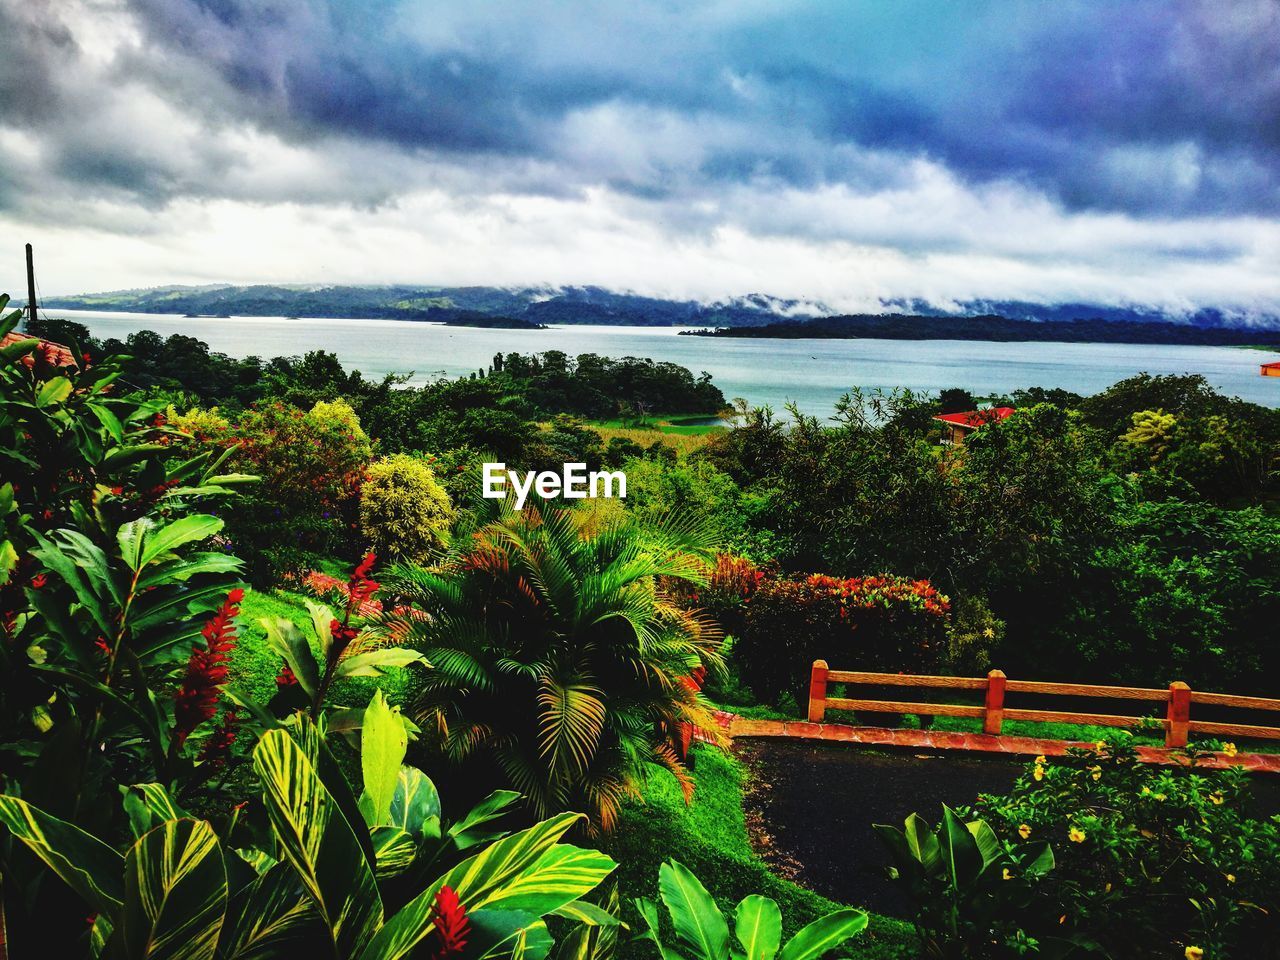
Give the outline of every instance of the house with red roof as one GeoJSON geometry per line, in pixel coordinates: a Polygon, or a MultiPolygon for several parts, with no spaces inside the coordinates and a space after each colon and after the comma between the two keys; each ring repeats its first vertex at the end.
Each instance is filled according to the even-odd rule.
{"type": "Polygon", "coordinates": [[[988,423],[1004,420],[1016,411],[1013,407],[994,407],[980,410],[935,415],[933,419],[940,422],[943,427],[942,444],[960,444],[967,436],[988,423]]]}
{"type": "Polygon", "coordinates": [[[1280,377],[1280,361],[1261,364],[1261,375],[1265,377],[1280,377]]]}
{"type": "MultiPolygon", "coordinates": [[[[42,367],[52,370],[70,366],[75,367],[80,364],[70,349],[63,345],[41,339],[35,350],[23,356],[20,362],[32,370],[38,361],[42,367]]],[[[16,331],[12,331],[0,338],[0,349],[31,339],[29,335],[16,331]]]]}

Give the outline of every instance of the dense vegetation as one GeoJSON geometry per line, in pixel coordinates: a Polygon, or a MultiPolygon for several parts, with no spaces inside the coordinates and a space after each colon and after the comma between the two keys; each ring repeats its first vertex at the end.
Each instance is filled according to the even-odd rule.
{"type": "Polygon", "coordinates": [[[1280,663],[1280,413],[1215,394],[1199,377],[1134,377],[1090,398],[1036,389],[989,400],[1018,410],[945,447],[934,414],[978,405],[965,392],[849,394],[831,423],[735,404],[732,428],[688,436],[628,428],[638,415],[719,412],[725,401],[707,376],[641,359],[502,354],[475,376],[411,388],[394,376],[373,384],[329,355],[234,361],[185,336],[100,344],[74,326],[45,320],[43,334],[74,345],[79,361],[56,370],[30,339],[0,355],[0,811],[4,914],[11,943],[67,956],[180,956],[503,957],[606,959],[620,950],[695,960],[814,960],[833,948],[858,956],[1008,956],[1070,948],[1106,956],[1248,956],[1249,943],[1275,938],[1276,824],[1252,816],[1242,773],[1140,766],[1123,738],[1062,762],[1037,761],[1011,793],[945,816],[936,830],[914,820],[892,852],[915,905],[915,929],[826,903],[768,874],[740,835],[741,804],[709,746],[690,772],[686,750],[691,733],[715,742],[714,702],[795,716],[809,662],[820,655],[839,668],[972,674],[997,666],[1014,675],[1277,694],[1280,663]],[[628,499],[526,507],[477,500],[479,463],[493,457],[521,470],[577,461],[627,470],[628,499]],[[697,830],[669,808],[692,799],[697,830]],[[628,943],[618,918],[650,939],[628,943]]]}
{"type": "Polygon", "coordinates": [[[1060,320],[1028,321],[997,315],[954,317],[889,314],[863,314],[826,317],[804,321],[786,320],[758,326],[722,327],[683,332],[694,336],[800,339],[833,339],[870,338],[900,340],[928,340],[945,339],[1006,342],[1098,342],[1209,345],[1241,345],[1280,344],[1280,331],[1153,321],[1133,321],[1085,317],[1060,320]]]}

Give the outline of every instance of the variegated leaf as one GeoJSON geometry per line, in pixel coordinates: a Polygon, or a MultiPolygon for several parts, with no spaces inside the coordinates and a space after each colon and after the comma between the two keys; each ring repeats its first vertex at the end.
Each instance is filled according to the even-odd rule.
{"type": "Polygon", "coordinates": [[[228,891],[225,865],[217,836],[208,822],[186,819],[165,821],[135,842],[125,859],[125,901],[120,917],[126,955],[133,960],[213,960],[226,911],[228,891]]]}
{"type": "Polygon", "coordinates": [[[400,875],[412,864],[417,854],[418,844],[412,835],[397,827],[382,825],[371,828],[371,832],[376,858],[376,877],[381,878],[388,878],[400,875]]]}
{"type": "Polygon", "coordinates": [[[219,960],[264,960],[288,955],[286,948],[290,943],[297,944],[297,936],[308,924],[319,927],[319,918],[304,891],[297,875],[289,863],[277,863],[237,895],[229,910],[219,951],[219,960]]]}
{"type": "Polygon", "coordinates": [[[124,898],[124,884],[122,874],[124,859],[119,853],[74,825],[50,815],[16,797],[0,796],[0,821],[95,910],[112,918],[116,917],[124,898]]]}
{"type": "MultiPolygon", "coordinates": [[[[581,817],[579,813],[564,813],[494,843],[440,877],[387,921],[378,933],[359,956],[361,960],[400,960],[431,931],[435,896],[442,886],[448,885],[456,891],[463,906],[469,911],[483,907],[488,900],[535,865],[581,817]]],[[[565,899],[576,899],[579,893],[565,899]]]]}
{"type": "Polygon", "coordinates": [[[368,942],[382,922],[383,910],[375,879],[350,823],[319,778],[309,757],[284,729],[266,731],[253,752],[255,768],[262,782],[264,802],[285,858],[295,870],[328,931],[339,956],[354,956],[360,946],[368,942]]]}

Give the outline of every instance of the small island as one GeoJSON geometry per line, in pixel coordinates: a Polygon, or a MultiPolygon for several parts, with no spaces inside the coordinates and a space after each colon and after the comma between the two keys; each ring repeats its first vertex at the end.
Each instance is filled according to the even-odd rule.
{"type": "Polygon", "coordinates": [[[444,325],[494,329],[531,330],[542,330],[549,329],[547,325],[511,316],[491,315],[475,312],[469,312],[449,317],[443,321],[444,325]]]}

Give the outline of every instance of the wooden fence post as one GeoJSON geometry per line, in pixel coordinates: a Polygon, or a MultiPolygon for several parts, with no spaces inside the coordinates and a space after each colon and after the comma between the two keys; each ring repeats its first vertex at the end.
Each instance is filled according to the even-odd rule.
{"type": "Polygon", "coordinates": [[[1191,690],[1187,684],[1181,681],[1176,681],[1170,685],[1169,692],[1165,743],[1166,747],[1185,747],[1188,742],[1188,734],[1191,690]]]}
{"type": "Polygon", "coordinates": [[[816,660],[812,667],[808,711],[808,721],[812,723],[822,723],[825,715],[828,666],[826,660],[816,660]]]}
{"type": "Polygon", "coordinates": [[[1002,727],[1003,710],[1006,681],[1006,676],[1001,670],[991,670],[988,675],[984,706],[983,725],[983,734],[999,735],[1002,727]]]}

